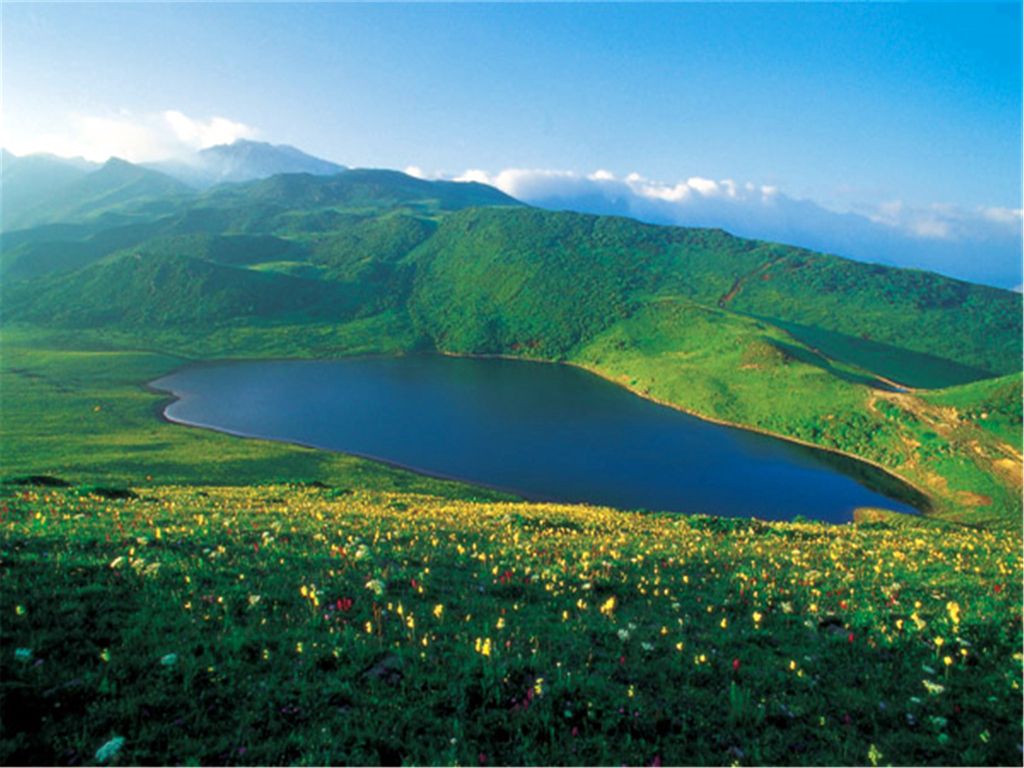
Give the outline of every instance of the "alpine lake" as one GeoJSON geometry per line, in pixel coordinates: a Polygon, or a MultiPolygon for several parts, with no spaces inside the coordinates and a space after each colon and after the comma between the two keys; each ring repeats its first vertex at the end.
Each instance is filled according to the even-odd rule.
{"type": "Polygon", "coordinates": [[[503,359],[416,355],[391,358],[224,362],[189,365],[150,384],[176,397],[163,411],[169,421],[247,437],[270,439],[372,458],[419,472],[504,490],[530,500],[587,503],[616,507],[775,520],[809,519],[837,523],[849,522],[856,508],[879,508],[914,514],[925,506],[925,499],[913,489],[874,466],[847,457],[740,429],[707,422],[643,398],[576,367],[503,359]]]}

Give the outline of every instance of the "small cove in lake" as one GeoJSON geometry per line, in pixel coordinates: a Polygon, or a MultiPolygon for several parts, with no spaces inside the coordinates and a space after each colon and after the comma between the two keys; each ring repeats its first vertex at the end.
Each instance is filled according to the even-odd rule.
{"type": "Polygon", "coordinates": [[[788,521],[798,516],[831,522],[848,522],[857,507],[881,507],[910,514],[925,501],[916,491],[873,466],[838,455],[740,429],[710,423],[644,399],[594,375],[573,367],[494,358],[461,358],[425,355],[405,357],[222,362],[188,366],[151,383],[178,398],[163,411],[169,420],[238,435],[284,441],[373,458],[424,473],[511,491],[527,499],[600,504],[627,509],[647,509],[788,521]]]}

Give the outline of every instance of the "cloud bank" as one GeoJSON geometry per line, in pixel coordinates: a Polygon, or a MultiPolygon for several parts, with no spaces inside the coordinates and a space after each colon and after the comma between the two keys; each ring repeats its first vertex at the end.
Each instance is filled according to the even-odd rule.
{"type": "Polygon", "coordinates": [[[66,126],[60,131],[37,133],[22,137],[5,137],[5,146],[17,155],[45,152],[66,157],[83,157],[89,161],[101,162],[113,156],[133,162],[151,162],[184,157],[198,150],[219,144],[230,143],[238,139],[256,137],[257,131],[249,126],[223,117],[195,118],[176,110],[167,110],[162,112],[138,115],[127,111],[108,115],[71,115],[66,126]]]}
{"type": "MultiPolygon", "coordinates": [[[[813,201],[794,198],[771,186],[694,177],[674,183],[659,182],[634,173],[622,178],[602,169],[586,175],[556,170],[506,169],[495,174],[469,169],[455,179],[488,183],[527,203],[550,209],[627,216],[652,223],[721,228],[737,235],[792,244],[861,260],[935,271],[958,278],[1010,288],[1022,283],[1022,210],[994,207],[966,208],[948,205],[912,206],[898,201],[872,206],[860,206],[845,212],[831,210],[813,201]]],[[[413,167],[406,171],[425,178],[422,170],[413,167]]]]}

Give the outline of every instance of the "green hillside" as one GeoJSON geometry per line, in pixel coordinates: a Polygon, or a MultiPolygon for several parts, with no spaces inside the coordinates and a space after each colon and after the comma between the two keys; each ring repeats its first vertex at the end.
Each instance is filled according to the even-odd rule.
{"type": "Polygon", "coordinates": [[[940,400],[894,390],[879,378],[914,387],[944,387],[1020,373],[1022,296],[930,274],[871,265],[709,230],[647,225],[628,219],[528,209],[488,186],[424,181],[391,171],[355,170],[328,176],[294,174],[216,188],[199,196],[158,198],[113,217],[103,205],[76,225],[52,225],[11,233],[1,258],[4,323],[61,334],[71,347],[157,348],[192,358],[338,355],[425,350],[470,354],[502,354],[575,363],[637,392],[691,412],[855,455],[895,472],[933,497],[935,514],[988,523],[1013,521],[1020,508],[1019,475],[1001,464],[1017,413],[985,406],[990,393],[983,387],[962,390],[959,410],[1001,414],[986,420],[953,419],[940,400]]]}
{"type": "Polygon", "coordinates": [[[228,266],[202,259],[151,251],[120,255],[74,274],[74,279],[59,277],[34,281],[31,292],[13,292],[4,305],[10,316],[38,323],[93,326],[186,327],[198,332],[221,323],[244,323],[271,317],[278,319],[336,320],[350,316],[356,305],[354,286],[228,266]]]}
{"type": "Polygon", "coordinates": [[[950,407],[956,410],[955,418],[973,423],[993,433],[1020,451],[1024,448],[1024,438],[1022,434],[1022,392],[1024,388],[1024,377],[1019,373],[928,393],[923,398],[936,405],[950,407]]]}
{"type": "MultiPolygon", "coordinates": [[[[550,212],[505,206],[505,196],[439,187],[397,173],[350,171],[331,178],[295,175],[224,188],[170,216],[93,233],[73,241],[26,238],[3,255],[8,277],[46,277],[37,284],[25,279],[10,286],[8,299],[13,318],[35,319],[50,312],[46,303],[64,297],[53,316],[67,322],[97,323],[95,312],[77,312],[77,303],[90,303],[89,286],[116,276],[94,262],[119,249],[235,265],[277,264],[270,271],[371,288],[380,307],[407,306],[424,337],[447,351],[526,353],[561,358],[656,298],[673,297],[761,318],[822,353],[910,386],[942,386],[1017,371],[1021,354],[1021,303],[1019,294],[948,279],[935,274],[892,269],[734,237],[719,231],[645,225],[628,219],[550,212]],[[474,196],[493,199],[499,207],[467,209],[444,214],[474,196]],[[426,204],[436,205],[428,215],[410,210],[426,204]],[[295,209],[283,209],[288,195],[296,197],[295,209]],[[73,291],[81,294],[79,302],[63,302],[73,291]],[[312,216],[324,226],[302,228],[312,216]],[[364,210],[372,199],[378,213],[364,210]]],[[[166,279],[162,290],[169,302],[192,297],[192,287],[166,279]]],[[[145,280],[145,273],[127,273],[116,280],[145,280]]],[[[123,283],[125,303],[139,293],[123,283]]],[[[261,317],[278,311],[255,302],[261,317]]]]}
{"type": "Polygon", "coordinates": [[[489,352],[523,348],[561,356],[655,296],[675,296],[764,318],[830,355],[910,385],[936,386],[1018,370],[1021,356],[1021,299],[1011,292],[964,283],[930,273],[894,269],[815,254],[800,249],[732,237],[724,232],[645,225],[626,219],[526,210],[470,210],[446,218],[418,255],[423,267],[412,306],[429,334],[444,345],[466,352],[489,352]],[[894,347],[910,355],[918,369],[890,353],[894,347]]]}
{"type": "Polygon", "coordinates": [[[987,374],[1011,372],[1020,368],[1021,303],[1005,290],[967,283],[916,270],[899,270],[806,252],[793,252],[743,281],[727,304],[734,309],[770,319],[785,321],[797,336],[812,341],[824,351],[851,362],[870,365],[881,353],[857,342],[875,342],[969,366],[977,370],[952,372],[952,379],[961,381],[987,374]],[[828,339],[804,328],[831,331],[838,335],[828,339]],[[995,338],[1007,340],[1008,344],[993,344],[995,338]]]}

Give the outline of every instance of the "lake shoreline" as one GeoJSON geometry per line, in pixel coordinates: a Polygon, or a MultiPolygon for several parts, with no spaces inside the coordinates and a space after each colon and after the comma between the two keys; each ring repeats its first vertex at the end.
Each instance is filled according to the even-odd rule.
{"type": "MultiPolygon", "coordinates": [[[[143,388],[150,393],[161,396],[163,400],[154,406],[154,413],[160,422],[170,425],[199,429],[245,440],[259,441],[291,446],[312,451],[333,453],[371,461],[393,468],[435,479],[498,492],[514,497],[509,501],[517,501],[543,503],[565,503],[537,497],[532,498],[516,490],[488,484],[470,481],[457,477],[410,466],[374,455],[352,451],[342,451],[298,440],[278,438],[271,438],[172,417],[167,414],[167,408],[180,401],[181,397],[172,391],[153,386],[152,382],[158,379],[143,383],[143,388]]],[[[251,363],[265,358],[254,359],[229,359],[221,361],[209,360],[197,361],[196,365],[214,365],[229,362],[251,363]]],[[[296,361],[311,361],[317,358],[276,358],[283,362],[296,361]]],[[[181,368],[164,374],[161,378],[177,371],[181,368]]],[[[386,358],[394,356],[380,355],[373,357],[386,358]]],[[[191,363],[181,367],[193,367],[191,363]]]]}
{"type": "Polygon", "coordinates": [[[567,360],[562,361],[539,359],[503,354],[468,354],[440,351],[441,356],[474,359],[504,359],[556,365],[565,365],[585,371],[630,392],[638,397],[712,424],[728,427],[785,441],[815,450],[823,451],[870,466],[882,472],[890,478],[911,488],[924,498],[927,509],[917,509],[922,516],[929,516],[936,508],[936,501],[932,493],[915,483],[897,474],[890,469],[870,459],[835,448],[818,445],[799,438],[778,433],[754,426],[710,416],[684,407],[673,402],[656,397],[606,373],[599,368],[583,363],[567,360]]]}
{"type": "MultiPolygon", "coordinates": [[[[825,520],[833,523],[854,522],[859,511],[880,509],[897,514],[928,514],[931,497],[921,489],[877,464],[860,457],[752,427],[706,416],[644,393],[594,367],[570,361],[539,360],[511,355],[468,355],[445,352],[415,352],[402,354],[346,355],[334,358],[230,358],[219,360],[193,360],[143,384],[146,391],[163,396],[154,406],[154,415],[164,423],[200,428],[240,438],[280,443],[311,450],[349,455],[432,478],[465,484],[531,501],[541,502],[601,504],[622,509],[662,508],[639,500],[633,505],[617,500],[560,497],[552,488],[530,491],[515,487],[508,481],[489,482],[486,478],[459,475],[450,467],[438,470],[423,468],[415,462],[385,458],[371,451],[341,448],[313,440],[272,437],[240,429],[222,428],[206,421],[203,417],[187,419],[169,415],[168,410],[183,398],[172,390],[154,386],[154,382],[183,369],[258,362],[339,362],[347,360],[395,359],[413,357],[441,357],[475,359],[501,359],[516,362],[559,364],[582,371],[646,401],[706,423],[772,439],[780,439],[807,449],[813,454],[822,451],[876,472],[895,486],[895,491],[883,481],[875,482],[856,471],[844,471],[842,467],[830,466],[830,471],[842,474],[877,496],[885,497],[891,504],[873,502],[856,504],[849,520],[825,520]]],[[[716,514],[703,508],[690,509],[680,508],[672,511],[690,514],[716,514]]],[[[758,519],[779,519],[769,515],[758,519]]],[[[734,513],[719,516],[737,517],[734,513]]]]}

